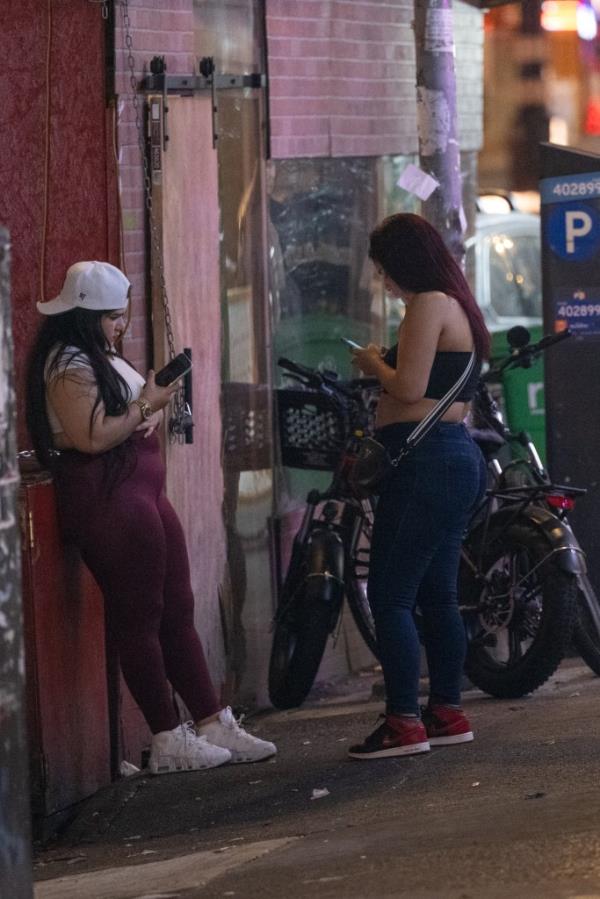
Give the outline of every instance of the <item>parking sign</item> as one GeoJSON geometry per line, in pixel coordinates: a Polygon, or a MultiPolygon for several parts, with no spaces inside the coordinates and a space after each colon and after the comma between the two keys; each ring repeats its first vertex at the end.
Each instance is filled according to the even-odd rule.
{"type": "Polygon", "coordinates": [[[563,259],[570,261],[582,261],[589,258],[600,249],[600,213],[590,205],[585,205],[577,201],[556,206],[548,218],[549,240],[552,250],[563,259]]]}
{"type": "Polygon", "coordinates": [[[553,295],[550,305],[553,313],[553,330],[558,331],[567,327],[576,334],[600,334],[600,285],[590,281],[588,267],[582,264],[595,259],[600,252],[600,171],[542,179],[540,191],[542,206],[543,234],[543,245],[550,250],[555,259],[551,287],[553,295]]]}
{"type": "Polygon", "coordinates": [[[544,321],[546,331],[570,330],[574,337],[548,350],[544,357],[547,461],[552,478],[559,483],[579,485],[588,489],[587,495],[580,500],[569,518],[587,555],[590,577],[596,589],[600,591],[600,529],[597,524],[600,505],[600,401],[598,390],[600,379],[600,155],[549,144],[541,144],[542,179],[540,184],[542,231],[542,258],[544,321]]]}

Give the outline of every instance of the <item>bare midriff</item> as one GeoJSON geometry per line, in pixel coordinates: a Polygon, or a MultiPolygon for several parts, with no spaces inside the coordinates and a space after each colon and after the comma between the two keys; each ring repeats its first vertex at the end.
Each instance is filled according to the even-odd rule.
{"type": "MultiPolygon", "coordinates": [[[[418,402],[409,404],[400,402],[388,393],[382,391],[379,398],[376,419],[376,428],[399,422],[417,422],[422,420],[436,405],[438,401],[434,399],[424,398],[418,402]]],[[[454,402],[442,417],[441,421],[460,423],[465,417],[471,404],[463,402],[454,402]]]]}

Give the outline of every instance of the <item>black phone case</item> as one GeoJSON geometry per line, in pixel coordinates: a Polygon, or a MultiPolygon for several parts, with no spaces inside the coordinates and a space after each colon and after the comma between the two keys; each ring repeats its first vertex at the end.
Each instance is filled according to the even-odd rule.
{"type": "Polygon", "coordinates": [[[191,360],[183,353],[177,356],[155,374],[155,383],[159,386],[167,386],[187,372],[191,367],[191,360]]]}

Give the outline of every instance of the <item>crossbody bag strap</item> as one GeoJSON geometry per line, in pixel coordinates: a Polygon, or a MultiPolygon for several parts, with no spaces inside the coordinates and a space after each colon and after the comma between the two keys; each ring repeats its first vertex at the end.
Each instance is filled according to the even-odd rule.
{"type": "Polygon", "coordinates": [[[476,355],[473,351],[464,371],[455,383],[413,430],[407,438],[405,446],[396,458],[391,460],[391,464],[396,467],[402,458],[418,444],[429,432],[452,404],[470,378],[476,363],[476,355]]]}

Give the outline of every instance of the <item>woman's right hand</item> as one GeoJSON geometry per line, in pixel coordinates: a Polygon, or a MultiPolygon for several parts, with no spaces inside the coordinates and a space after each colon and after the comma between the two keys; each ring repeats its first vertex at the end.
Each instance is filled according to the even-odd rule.
{"type": "Polygon", "coordinates": [[[140,398],[148,401],[154,411],[164,408],[179,388],[178,382],[174,382],[167,386],[160,386],[155,383],[155,370],[149,370],[146,383],[141,391],[140,398]]]}
{"type": "Polygon", "coordinates": [[[381,371],[383,353],[382,347],[370,343],[368,346],[360,349],[352,349],[351,351],[354,361],[365,375],[370,376],[378,377],[381,371]]]}

